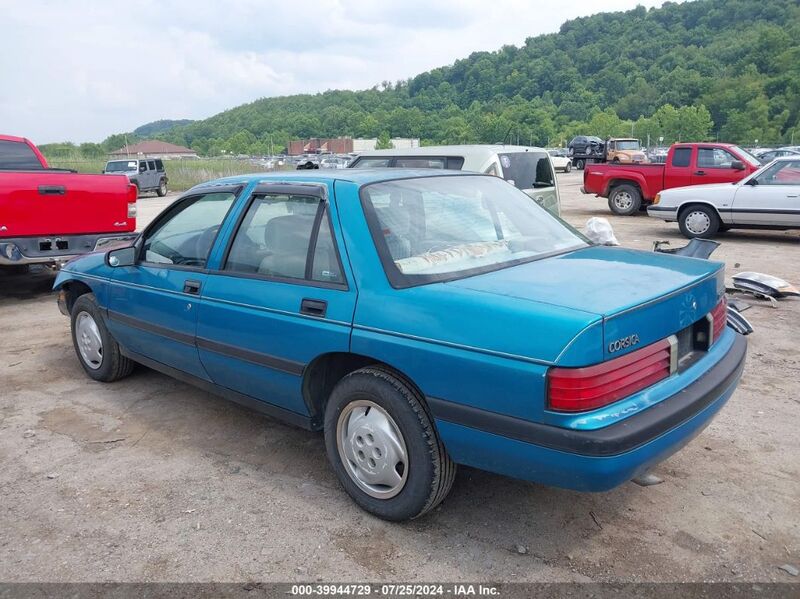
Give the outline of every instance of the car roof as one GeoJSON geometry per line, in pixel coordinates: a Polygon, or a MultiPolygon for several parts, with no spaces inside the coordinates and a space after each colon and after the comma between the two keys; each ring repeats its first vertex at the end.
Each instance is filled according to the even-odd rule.
{"type": "Polygon", "coordinates": [[[360,186],[378,182],[414,178],[422,178],[448,176],[491,176],[473,172],[436,169],[371,168],[369,169],[321,169],[269,172],[263,172],[227,177],[205,182],[195,186],[191,190],[197,190],[209,187],[249,184],[253,182],[280,182],[284,183],[305,182],[332,183],[336,181],[350,182],[360,186]]]}
{"type": "Polygon", "coordinates": [[[359,157],[388,156],[445,156],[449,155],[468,156],[483,156],[488,157],[500,153],[511,153],[537,151],[544,152],[544,148],[529,146],[494,144],[467,144],[463,145],[450,145],[428,146],[413,148],[406,148],[379,150],[367,150],[358,153],[359,157]]]}

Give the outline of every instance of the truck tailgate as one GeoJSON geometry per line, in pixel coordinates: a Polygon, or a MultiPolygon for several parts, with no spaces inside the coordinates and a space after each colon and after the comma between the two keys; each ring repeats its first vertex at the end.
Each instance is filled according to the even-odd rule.
{"type": "Polygon", "coordinates": [[[136,204],[136,191],[125,176],[87,175],[54,170],[36,171],[0,171],[0,237],[14,237],[129,232],[134,231],[136,226],[135,211],[129,213],[129,204],[136,204]]]}

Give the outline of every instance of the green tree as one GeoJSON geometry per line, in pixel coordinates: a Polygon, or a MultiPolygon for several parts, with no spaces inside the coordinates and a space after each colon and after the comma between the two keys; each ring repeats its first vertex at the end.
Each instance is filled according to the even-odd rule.
{"type": "Polygon", "coordinates": [[[382,149],[392,149],[393,147],[389,133],[384,131],[378,136],[375,148],[379,150],[382,149]]]}

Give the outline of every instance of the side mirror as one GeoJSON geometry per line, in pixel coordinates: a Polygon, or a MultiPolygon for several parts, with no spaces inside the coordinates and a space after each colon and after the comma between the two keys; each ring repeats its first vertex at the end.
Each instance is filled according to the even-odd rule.
{"type": "Polygon", "coordinates": [[[731,168],[737,170],[745,170],[745,166],[743,162],[739,160],[735,160],[731,162],[731,168]]]}
{"type": "Polygon", "coordinates": [[[132,266],[135,264],[136,254],[136,248],[133,246],[129,246],[109,251],[106,255],[106,263],[112,267],[117,267],[132,266]]]}

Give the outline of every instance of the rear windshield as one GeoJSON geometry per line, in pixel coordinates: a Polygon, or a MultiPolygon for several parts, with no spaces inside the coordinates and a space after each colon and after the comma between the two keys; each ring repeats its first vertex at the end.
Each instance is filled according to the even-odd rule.
{"type": "Polygon", "coordinates": [[[13,141],[0,140],[0,169],[13,170],[41,170],[43,167],[33,150],[25,143],[13,141]]]}
{"type": "Polygon", "coordinates": [[[501,164],[503,171],[503,178],[521,190],[543,188],[555,186],[555,178],[547,152],[519,152],[499,154],[501,164]]]}
{"type": "Polygon", "coordinates": [[[362,203],[375,244],[390,282],[396,287],[405,287],[460,278],[503,268],[585,246],[586,240],[562,221],[532,201],[528,196],[496,177],[476,175],[447,177],[443,176],[398,180],[366,185],[361,192],[362,203]]]}
{"type": "Polygon", "coordinates": [[[106,172],[121,172],[133,170],[138,170],[138,162],[134,160],[135,161],[116,161],[108,162],[105,169],[106,172]]]}

